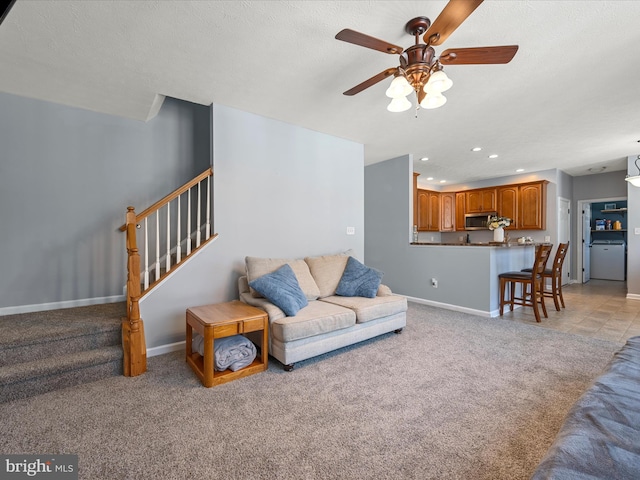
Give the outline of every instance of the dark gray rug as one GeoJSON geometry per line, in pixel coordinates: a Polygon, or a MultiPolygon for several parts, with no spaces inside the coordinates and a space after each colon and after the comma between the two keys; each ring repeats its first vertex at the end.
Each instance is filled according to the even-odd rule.
{"type": "Polygon", "coordinates": [[[390,334],[298,364],[293,372],[284,372],[280,363],[271,359],[268,371],[209,389],[203,388],[184,361],[182,351],[149,359],[149,371],[137,378],[118,377],[0,405],[0,452],[25,454],[68,453],[78,454],[80,478],[87,479],[241,479],[528,479],[549,446],[569,408],[622,345],[498,319],[484,318],[410,303],[407,326],[401,335],[390,334]]]}

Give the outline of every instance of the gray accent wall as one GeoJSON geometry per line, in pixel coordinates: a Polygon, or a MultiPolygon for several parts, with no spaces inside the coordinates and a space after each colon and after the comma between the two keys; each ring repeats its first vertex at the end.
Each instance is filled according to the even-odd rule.
{"type": "Polygon", "coordinates": [[[125,280],[125,262],[124,236],[117,228],[123,223],[127,205],[132,205],[141,211],[210,166],[210,108],[167,98],[157,117],[146,123],[12,95],[0,92],[0,245],[4,254],[0,258],[0,310],[6,312],[35,310],[39,306],[70,305],[77,301],[122,297],[125,280]]]}
{"type": "Polygon", "coordinates": [[[364,254],[364,146],[360,144],[220,105],[212,107],[214,175],[214,232],[220,235],[209,247],[167,282],[143,298],[140,305],[148,347],[161,354],[163,346],[185,340],[185,309],[192,306],[238,299],[237,279],[245,273],[245,256],[293,258],[342,252],[352,248],[361,260],[364,254]],[[346,235],[347,227],[355,227],[355,235],[346,235]]]}

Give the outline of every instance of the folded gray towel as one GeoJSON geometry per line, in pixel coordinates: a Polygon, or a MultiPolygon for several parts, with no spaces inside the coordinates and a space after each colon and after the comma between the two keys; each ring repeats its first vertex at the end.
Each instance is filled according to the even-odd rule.
{"type": "MultiPolygon", "coordinates": [[[[217,371],[223,371],[227,369],[236,371],[251,364],[255,358],[257,353],[255,345],[248,339],[241,335],[235,335],[233,336],[215,339],[214,344],[214,369],[217,371]]],[[[194,334],[192,341],[192,350],[197,351],[200,355],[204,355],[204,338],[198,334],[194,334]]]]}

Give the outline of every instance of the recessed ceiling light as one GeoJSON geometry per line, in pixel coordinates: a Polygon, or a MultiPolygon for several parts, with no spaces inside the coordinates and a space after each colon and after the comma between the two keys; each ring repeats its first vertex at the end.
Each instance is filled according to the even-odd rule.
{"type": "Polygon", "coordinates": [[[428,182],[429,181],[435,179],[432,177],[427,177],[428,182]]]}
{"type": "Polygon", "coordinates": [[[430,159],[427,157],[422,157],[420,160],[424,162],[424,161],[428,161],[430,159]]]}
{"type": "Polygon", "coordinates": [[[488,156],[488,158],[493,159],[498,157],[498,155],[496,154],[492,154],[488,156]]]}
{"type": "Polygon", "coordinates": [[[480,147],[475,147],[471,149],[473,152],[477,152],[482,150],[482,148],[480,147]]]}
{"type": "Polygon", "coordinates": [[[524,171],[525,170],[524,168],[520,168],[515,171],[519,173],[524,171]]]}
{"type": "Polygon", "coordinates": [[[446,180],[440,180],[440,183],[446,183],[446,180]]]}

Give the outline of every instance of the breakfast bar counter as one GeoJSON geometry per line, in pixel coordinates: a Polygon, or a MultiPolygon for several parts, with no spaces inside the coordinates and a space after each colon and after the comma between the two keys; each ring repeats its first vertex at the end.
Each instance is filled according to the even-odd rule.
{"type": "Polygon", "coordinates": [[[499,316],[499,274],[511,271],[518,271],[533,266],[536,243],[520,243],[516,242],[502,243],[487,242],[481,243],[424,243],[419,242],[409,244],[407,254],[411,260],[399,274],[406,280],[402,292],[409,300],[490,317],[499,316]]]}

